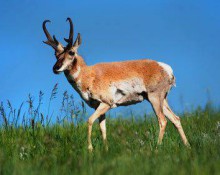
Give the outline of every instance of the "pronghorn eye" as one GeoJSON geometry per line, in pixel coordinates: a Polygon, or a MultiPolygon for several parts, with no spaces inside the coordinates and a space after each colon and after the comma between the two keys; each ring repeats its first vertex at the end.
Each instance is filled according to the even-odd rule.
{"type": "Polygon", "coordinates": [[[69,51],[69,55],[73,55],[71,56],[75,55],[75,52],[71,51],[69,51]]]}

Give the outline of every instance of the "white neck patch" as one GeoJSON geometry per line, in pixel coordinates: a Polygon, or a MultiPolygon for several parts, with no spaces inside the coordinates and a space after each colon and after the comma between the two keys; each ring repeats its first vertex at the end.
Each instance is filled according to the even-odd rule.
{"type": "Polygon", "coordinates": [[[74,79],[78,78],[79,74],[81,70],[82,69],[78,66],[77,65],[77,70],[78,71],[74,72],[73,77],[74,79]]]}

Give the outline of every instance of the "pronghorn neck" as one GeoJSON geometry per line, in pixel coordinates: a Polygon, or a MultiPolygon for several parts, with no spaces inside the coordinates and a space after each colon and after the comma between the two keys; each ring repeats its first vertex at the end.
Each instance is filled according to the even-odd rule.
{"type": "Polygon", "coordinates": [[[86,66],[86,64],[83,58],[79,55],[78,56],[77,54],[76,59],[78,66],[79,66],[81,67],[86,66]]]}
{"type": "Polygon", "coordinates": [[[79,79],[82,69],[86,67],[87,66],[84,60],[81,56],[77,55],[73,64],[64,72],[66,76],[68,79],[69,80],[76,82],[77,82],[78,78],[79,79]]]}
{"type": "Polygon", "coordinates": [[[72,86],[87,103],[89,99],[89,98],[88,94],[83,91],[83,80],[82,78],[85,73],[87,66],[84,60],[81,56],[77,55],[75,61],[69,69],[64,72],[66,77],[68,81],[72,86]]]}

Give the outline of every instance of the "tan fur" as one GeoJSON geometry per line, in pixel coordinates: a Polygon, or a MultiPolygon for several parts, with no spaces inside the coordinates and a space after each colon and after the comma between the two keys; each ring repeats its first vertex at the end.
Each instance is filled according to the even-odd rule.
{"type": "MultiPolygon", "coordinates": [[[[158,143],[161,145],[164,134],[167,122],[164,115],[170,115],[166,117],[168,117],[177,127],[176,123],[171,116],[176,114],[169,112],[172,110],[166,106],[168,106],[167,101],[163,106],[163,100],[165,99],[168,92],[174,83],[175,79],[174,76],[170,77],[164,69],[155,61],[147,59],[138,60],[134,61],[114,62],[110,63],[101,63],[91,66],[87,66],[81,56],[77,55],[74,62],[65,73],[66,76],[70,83],[87,103],[91,107],[97,109],[101,105],[105,106],[105,110],[99,113],[101,114],[99,116],[96,112],[94,120],[94,114],[89,120],[89,138],[88,136],[89,149],[92,150],[91,137],[92,124],[97,117],[99,117],[104,113],[111,108],[116,107],[112,95],[109,90],[109,88],[113,83],[122,82],[120,81],[139,77],[139,79],[143,80],[143,84],[145,88],[146,97],[145,95],[144,98],[150,101],[158,118],[160,129],[160,131],[158,139],[158,143]],[[80,72],[76,78],[73,78],[73,76],[77,71],[80,66],[80,72]],[[82,93],[88,93],[89,98],[85,99],[82,93]]],[[[182,128],[180,122],[177,128],[183,140],[184,144],[189,145],[189,144],[182,128]]],[[[104,142],[106,142],[106,134],[105,117],[104,120],[100,125],[103,137],[104,142]]],[[[141,101],[135,100],[130,103],[133,104],[141,101]]],[[[101,121],[104,119],[100,117],[101,121]]]]}
{"type": "MultiPolygon", "coordinates": [[[[101,116],[104,113],[111,108],[116,107],[121,105],[125,105],[134,104],[142,101],[142,98],[135,98],[131,94],[131,97],[126,99],[121,99],[126,101],[125,102],[129,101],[130,103],[114,104],[114,100],[110,90],[111,85],[124,80],[131,80],[138,77],[143,83],[144,89],[143,99],[147,100],[151,103],[158,118],[160,129],[160,131],[158,139],[158,143],[161,145],[164,134],[167,122],[164,115],[170,115],[166,117],[168,117],[176,126],[176,122],[172,119],[172,115],[176,115],[170,112],[171,109],[167,107],[167,101],[163,106],[163,102],[168,92],[172,86],[175,82],[175,76],[170,77],[167,73],[157,62],[152,60],[146,59],[131,61],[118,62],[106,63],[101,63],[91,66],[87,66],[81,56],[77,55],[74,62],[65,72],[66,77],[70,83],[86,102],[89,106],[98,110],[94,115],[89,120],[89,138],[88,136],[89,149],[92,150],[91,137],[92,124],[96,118],[101,116]],[[97,114],[100,105],[105,106],[103,111],[101,110],[100,115],[97,114]],[[80,67],[80,72],[75,79],[73,75],[77,72],[80,67]]],[[[105,118],[100,118],[102,122],[100,126],[102,133],[104,142],[106,142],[106,133],[105,118]]],[[[180,123],[177,128],[183,140],[184,144],[189,145],[181,125],[180,123]]]]}
{"type": "MultiPolygon", "coordinates": [[[[169,84],[170,80],[169,76],[166,73],[158,64],[156,61],[146,59],[134,61],[117,62],[107,63],[102,63],[91,66],[87,66],[81,57],[77,55],[76,61],[71,68],[67,71],[65,71],[65,74],[72,85],[76,88],[77,82],[81,81],[80,82],[81,90],[83,92],[89,91],[91,97],[101,102],[104,102],[112,106],[112,99],[111,95],[109,91],[109,86],[114,82],[118,82],[122,80],[138,77],[143,80],[146,90],[146,92],[152,92],[156,91],[164,86],[168,86],[170,88],[169,84]],[[72,75],[76,72],[77,67],[82,68],[79,75],[75,80],[72,75]]],[[[90,104],[91,107],[96,108],[96,106],[92,106],[92,104],[90,104]]]]}

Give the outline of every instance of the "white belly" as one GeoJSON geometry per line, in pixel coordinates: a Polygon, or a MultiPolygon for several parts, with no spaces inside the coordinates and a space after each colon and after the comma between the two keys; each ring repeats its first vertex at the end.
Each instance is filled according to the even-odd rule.
{"type": "Polygon", "coordinates": [[[147,92],[146,91],[143,80],[139,78],[131,78],[133,79],[122,80],[124,81],[116,82],[112,83],[110,87],[110,92],[112,96],[113,104],[114,107],[122,105],[127,105],[132,104],[143,101],[144,99],[143,93],[147,92]]]}

